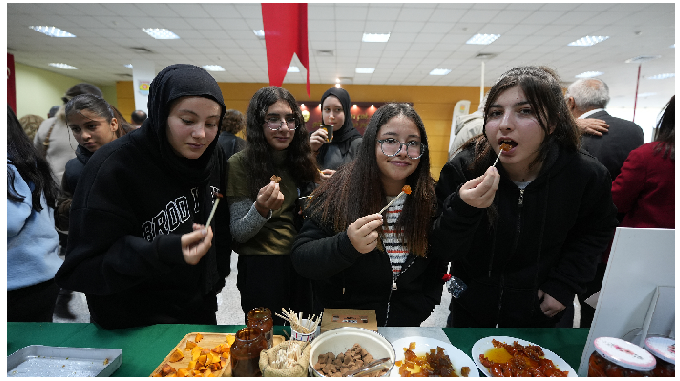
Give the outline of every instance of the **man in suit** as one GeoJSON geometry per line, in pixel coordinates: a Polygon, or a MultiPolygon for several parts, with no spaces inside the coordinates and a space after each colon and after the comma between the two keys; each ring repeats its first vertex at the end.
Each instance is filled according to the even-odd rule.
{"type": "Polygon", "coordinates": [[[609,129],[600,136],[589,134],[582,134],[582,147],[601,162],[609,171],[612,181],[617,177],[625,160],[630,152],[644,143],[644,133],[640,126],[632,122],[609,115],[604,109],[609,101],[608,87],[603,81],[593,78],[578,80],[568,87],[565,97],[569,109],[575,119],[600,119],[609,125],[609,129]]]}

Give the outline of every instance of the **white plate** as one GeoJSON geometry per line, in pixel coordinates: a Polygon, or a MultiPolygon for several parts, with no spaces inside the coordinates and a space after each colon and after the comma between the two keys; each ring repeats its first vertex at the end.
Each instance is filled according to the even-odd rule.
{"type": "MultiPolygon", "coordinates": [[[[408,348],[411,342],[416,342],[416,348],[414,351],[417,355],[421,355],[427,352],[431,349],[435,349],[441,347],[449,357],[455,370],[457,375],[461,375],[460,369],[467,366],[470,370],[468,377],[479,377],[479,373],[475,364],[464,352],[450,344],[431,338],[415,336],[398,339],[392,343],[395,351],[395,361],[404,361],[404,348],[408,348]]],[[[400,377],[399,372],[399,367],[395,366],[390,375],[392,377],[400,377]]]]}
{"type": "MultiPolygon", "coordinates": [[[[492,376],[487,368],[483,366],[479,360],[479,355],[484,353],[488,350],[494,348],[492,341],[494,339],[501,342],[512,345],[516,341],[521,345],[525,346],[532,345],[538,345],[528,341],[508,336],[489,336],[477,341],[473,347],[471,352],[474,360],[480,370],[488,377],[492,377],[492,376]]],[[[544,358],[551,360],[561,371],[568,371],[568,377],[578,377],[577,373],[559,356],[553,352],[543,347],[541,347],[544,353],[544,358]]]]}

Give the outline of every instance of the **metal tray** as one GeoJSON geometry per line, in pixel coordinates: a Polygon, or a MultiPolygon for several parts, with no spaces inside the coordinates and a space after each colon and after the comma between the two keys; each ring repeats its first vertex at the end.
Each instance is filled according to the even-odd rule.
{"type": "Polygon", "coordinates": [[[53,347],[38,345],[33,345],[21,349],[7,357],[7,377],[92,377],[96,376],[103,377],[110,376],[122,365],[122,349],[101,349],[85,348],[53,347]]]}

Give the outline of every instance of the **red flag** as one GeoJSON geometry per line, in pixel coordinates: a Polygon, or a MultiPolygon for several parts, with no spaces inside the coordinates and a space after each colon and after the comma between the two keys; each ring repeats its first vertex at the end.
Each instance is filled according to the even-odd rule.
{"type": "Polygon", "coordinates": [[[270,86],[281,86],[287,73],[293,54],[296,53],[301,63],[307,70],[307,93],[311,98],[310,89],[308,35],[308,7],[306,3],[262,3],[262,11],[267,53],[269,81],[270,86]]]}
{"type": "Polygon", "coordinates": [[[7,85],[7,102],[10,107],[14,110],[15,114],[17,113],[16,94],[16,84],[15,67],[15,63],[13,54],[7,53],[7,76],[8,80],[7,85]]]}

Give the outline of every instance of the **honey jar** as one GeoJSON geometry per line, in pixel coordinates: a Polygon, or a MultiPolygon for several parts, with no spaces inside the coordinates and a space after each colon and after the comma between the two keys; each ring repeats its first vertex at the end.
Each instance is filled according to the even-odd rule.
{"type": "Polygon", "coordinates": [[[662,337],[648,337],[645,341],[645,347],[655,358],[657,363],[652,372],[655,377],[674,377],[675,351],[675,343],[674,339],[662,337]]]}
{"type": "Polygon", "coordinates": [[[235,335],[235,340],[230,349],[230,358],[232,370],[232,376],[237,377],[261,377],[262,373],[259,367],[260,353],[263,350],[267,350],[267,343],[260,328],[245,328],[238,331],[235,335]]]}
{"type": "Polygon", "coordinates": [[[610,337],[601,337],[594,340],[595,351],[589,357],[588,377],[647,377],[652,376],[652,370],[656,365],[656,360],[648,351],[624,340],[610,337]]]}
{"type": "Polygon", "coordinates": [[[259,308],[255,308],[249,311],[247,315],[247,326],[253,328],[258,328],[262,331],[265,338],[268,344],[268,348],[271,348],[273,345],[273,322],[270,310],[264,306],[259,308]]]}

